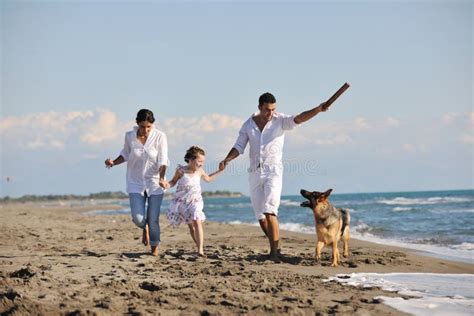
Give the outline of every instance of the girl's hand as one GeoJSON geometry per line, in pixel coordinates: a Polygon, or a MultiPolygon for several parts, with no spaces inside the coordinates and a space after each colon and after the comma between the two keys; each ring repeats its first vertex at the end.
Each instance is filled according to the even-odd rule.
{"type": "Polygon", "coordinates": [[[105,161],[106,168],[110,168],[115,165],[114,164],[114,163],[112,159],[109,158],[105,160],[105,161]]]}

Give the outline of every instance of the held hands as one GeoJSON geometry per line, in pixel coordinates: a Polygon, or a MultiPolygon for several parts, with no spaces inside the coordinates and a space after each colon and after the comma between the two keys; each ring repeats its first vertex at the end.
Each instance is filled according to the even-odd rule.
{"type": "Polygon", "coordinates": [[[219,171],[224,171],[224,170],[226,167],[228,163],[229,162],[225,159],[219,163],[219,171]]]}
{"type": "Polygon", "coordinates": [[[167,189],[169,189],[171,186],[168,181],[164,180],[166,179],[161,179],[159,180],[159,184],[162,188],[167,189]]]}
{"type": "Polygon", "coordinates": [[[112,167],[113,165],[114,167],[114,163],[112,159],[109,158],[105,160],[106,169],[107,167],[108,169],[112,167]]]}

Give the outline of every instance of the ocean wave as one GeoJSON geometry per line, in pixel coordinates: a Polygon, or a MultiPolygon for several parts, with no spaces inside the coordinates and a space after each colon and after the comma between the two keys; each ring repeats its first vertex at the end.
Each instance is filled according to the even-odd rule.
{"type": "Polygon", "coordinates": [[[280,202],[281,205],[286,206],[297,206],[299,207],[301,203],[302,202],[298,202],[285,199],[282,199],[280,202]]]}
{"type": "Polygon", "coordinates": [[[222,204],[218,207],[223,208],[252,208],[252,206],[250,202],[241,202],[243,203],[238,203],[222,204]]]}
{"type": "Polygon", "coordinates": [[[415,208],[411,207],[397,207],[393,208],[393,211],[397,212],[410,211],[415,210],[415,208]]]}
{"type": "Polygon", "coordinates": [[[413,296],[417,298],[405,299],[398,297],[380,297],[386,304],[403,312],[416,315],[462,315],[460,314],[470,315],[474,305],[474,293],[472,290],[472,284],[474,281],[474,274],[443,274],[421,273],[389,273],[385,274],[369,273],[355,273],[348,275],[339,275],[332,277],[324,281],[333,281],[352,286],[360,286],[366,288],[379,287],[386,291],[397,292],[402,295],[413,296]]]}
{"type": "Polygon", "coordinates": [[[362,240],[384,245],[399,247],[410,249],[420,252],[421,254],[432,255],[436,257],[471,263],[472,265],[474,262],[474,247],[469,247],[469,243],[465,243],[465,246],[457,245],[438,244],[426,243],[422,243],[415,241],[410,241],[380,237],[373,234],[374,229],[368,225],[365,229],[365,223],[357,226],[353,230],[351,227],[351,237],[362,240]]]}
{"type": "Polygon", "coordinates": [[[452,245],[451,248],[455,249],[471,251],[474,251],[474,243],[464,242],[463,243],[456,245],[452,245]]]}
{"type": "Polygon", "coordinates": [[[442,214],[459,213],[474,213],[474,209],[454,209],[450,210],[430,210],[431,213],[438,214],[442,214]]]}
{"type": "Polygon", "coordinates": [[[281,223],[280,225],[280,229],[282,230],[286,230],[294,232],[307,233],[314,233],[315,231],[314,224],[313,224],[310,226],[298,223],[293,223],[289,222],[291,223],[281,223]]]}
{"type": "Polygon", "coordinates": [[[445,203],[459,203],[470,202],[473,200],[469,198],[459,197],[441,197],[419,198],[413,198],[397,197],[393,199],[388,199],[378,200],[377,202],[381,204],[392,205],[427,205],[445,203]]]}
{"type": "Polygon", "coordinates": [[[258,226],[260,225],[254,222],[243,222],[238,220],[234,220],[234,221],[225,222],[228,224],[235,225],[245,225],[258,226]]]}
{"type": "Polygon", "coordinates": [[[381,233],[385,230],[384,229],[380,227],[373,227],[368,225],[362,221],[358,221],[356,225],[349,226],[351,227],[350,228],[351,235],[361,237],[359,238],[372,237],[376,237],[376,233],[381,233]]]}

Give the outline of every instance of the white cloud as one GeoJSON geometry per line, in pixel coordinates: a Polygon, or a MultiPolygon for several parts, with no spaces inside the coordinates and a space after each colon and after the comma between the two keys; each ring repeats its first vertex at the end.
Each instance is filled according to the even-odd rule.
{"type": "Polygon", "coordinates": [[[474,144],[474,135],[470,134],[472,135],[467,134],[465,135],[463,135],[460,140],[462,143],[469,144],[474,144]]]}
{"type": "Polygon", "coordinates": [[[455,112],[450,112],[445,114],[444,114],[442,118],[442,122],[451,127],[457,127],[459,130],[458,136],[456,137],[457,141],[461,142],[461,143],[470,145],[474,143],[474,112],[465,113],[455,112]]]}
{"type": "Polygon", "coordinates": [[[298,145],[311,144],[323,146],[329,146],[354,143],[356,135],[376,135],[391,128],[399,126],[402,122],[396,118],[390,117],[380,120],[374,120],[370,121],[362,116],[350,121],[343,121],[339,122],[333,121],[319,121],[316,119],[313,123],[312,121],[305,123],[294,132],[288,133],[289,140],[298,145]]]}
{"type": "Polygon", "coordinates": [[[392,117],[387,117],[384,121],[384,125],[390,127],[396,127],[400,125],[400,120],[397,119],[392,117]]]}
{"type": "Polygon", "coordinates": [[[219,151],[229,151],[238,134],[238,131],[243,122],[243,119],[221,114],[209,114],[201,117],[182,117],[170,118],[164,121],[162,129],[167,135],[170,147],[175,143],[187,143],[189,146],[194,145],[209,146],[215,150],[222,148],[226,148],[219,151]]]}
{"type": "MultiPolygon", "coordinates": [[[[402,124],[400,119],[391,116],[376,120],[359,117],[349,121],[314,120],[306,123],[287,134],[289,145],[293,151],[309,145],[318,146],[334,146],[348,144],[354,144],[362,148],[373,148],[374,144],[380,144],[378,149],[383,151],[383,147],[399,148],[399,152],[427,152],[437,144],[443,144],[447,141],[460,142],[471,145],[474,143],[474,113],[445,113],[438,122],[450,122],[449,130],[436,125],[419,122],[410,125],[405,123],[403,130],[396,128],[402,124]]],[[[25,117],[6,117],[0,119],[0,135],[6,145],[33,150],[47,149],[54,150],[64,150],[69,146],[78,146],[85,152],[89,152],[86,159],[95,157],[97,150],[105,144],[121,148],[124,133],[136,124],[133,120],[120,121],[115,113],[107,109],[96,109],[91,111],[51,112],[36,113],[25,117]],[[23,142],[16,142],[20,138],[23,142]]],[[[181,154],[174,151],[192,145],[200,145],[208,152],[215,155],[225,155],[234,143],[244,118],[215,113],[196,117],[171,117],[155,124],[168,135],[170,154],[181,154]]]]}
{"type": "Polygon", "coordinates": [[[371,127],[367,119],[359,117],[360,118],[356,118],[353,123],[354,123],[354,126],[359,130],[369,129],[371,127]]]}
{"type": "MultiPolygon", "coordinates": [[[[81,112],[77,111],[61,113],[51,112],[36,113],[25,117],[8,117],[0,119],[0,138],[11,147],[18,147],[30,150],[48,149],[53,150],[62,150],[69,146],[83,146],[85,150],[98,148],[106,142],[118,147],[122,146],[123,137],[124,133],[132,128],[135,124],[134,120],[120,121],[115,113],[107,109],[97,109],[92,111],[81,112]],[[17,139],[22,139],[22,142],[16,142],[17,139]]],[[[241,118],[220,114],[209,114],[199,117],[176,117],[167,119],[162,122],[156,122],[155,126],[166,133],[168,137],[170,148],[184,144],[189,145],[200,145],[220,154],[230,149],[238,134],[238,130],[243,122],[241,118]]],[[[89,159],[95,156],[92,152],[83,157],[89,159]]]]}
{"type": "Polygon", "coordinates": [[[415,152],[415,145],[407,143],[405,144],[403,144],[403,149],[405,152],[409,152],[410,153],[415,152]]]}
{"type": "MultiPolygon", "coordinates": [[[[118,139],[123,132],[119,129],[119,125],[117,121],[117,118],[115,113],[108,110],[99,110],[98,116],[96,121],[92,122],[92,124],[86,124],[85,128],[82,131],[83,134],[80,137],[81,141],[91,145],[95,145],[100,144],[104,142],[118,139]]],[[[94,114],[93,117],[97,117],[94,114]]]]}
{"type": "Polygon", "coordinates": [[[443,115],[442,120],[445,124],[450,124],[456,121],[461,115],[460,113],[452,112],[448,112],[443,115]]]}
{"type": "Polygon", "coordinates": [[[77,112],[79,111],[61,113],[51,111],[32,114],[20,117],[7,117],[0,119],[0,135],[5,143],[17,144],[21,147],[31,149],[45,148],[58,149],[64,148],[66,141],[73,134],[83,128],[85,122],[93,118],[94,114],[92,111],[77,112]],[[23,141],[18,142],[19,138],[23,141]]]}

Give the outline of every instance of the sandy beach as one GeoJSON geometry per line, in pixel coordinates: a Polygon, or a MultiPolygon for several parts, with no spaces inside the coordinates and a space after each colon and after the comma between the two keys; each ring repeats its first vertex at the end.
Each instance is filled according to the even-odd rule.
{"type": "Polygon", "coordinates": [[[322,262],[314,263],[314,235],[282,231],[283,255],[280,264],[266,259],[267,241],[258,227],[205,222],[205,259],[197,257],[186,227],[172,229],[166,222],[162,212],[160,256],[156,257],[148,256],[148,248],[141,245],[141,231],[135,227],[127,215],[91,215],[90,210],[120,208],[115,205],[73,205],[68,202],[44,204],[0,204],[1,219],[0,230],[0,313],[5,314],[62,314],[66,315],[111,314],[217,315],[234,314],[280,314],[313,315],[317,314],[396,315],[404,314],[373,298],[379,296],[402,296],[375,288],[368,289],[345,286],[335,282],[323,282],[329,277],[340,273],[373,272],[381,273],[398,272],[474,273],[474,265],[419,255],[410,250],[369,243],[352,239],[350,243],[350,258],[342,258],[342,266],[335,268],[330,267],[330,249],[324,248],[322,262]]]}

